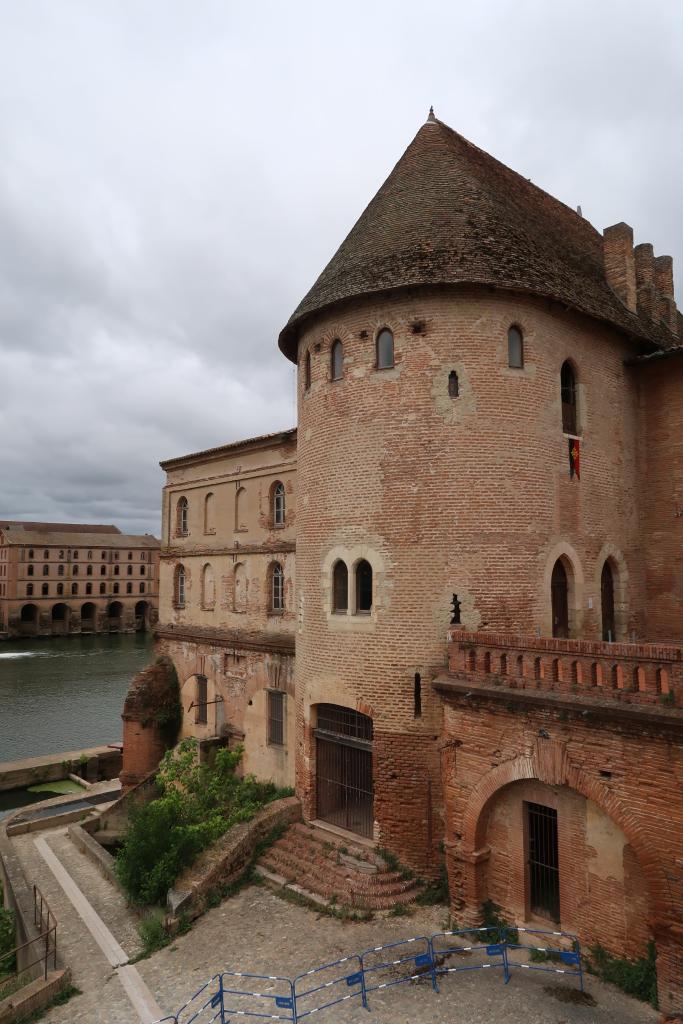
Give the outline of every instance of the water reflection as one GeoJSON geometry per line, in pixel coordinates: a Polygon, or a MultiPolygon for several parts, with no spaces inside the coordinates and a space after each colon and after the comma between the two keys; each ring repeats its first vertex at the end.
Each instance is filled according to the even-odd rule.
{"type": "Polygon", "coordinates": [[[150,634],[130,634],[90,635],[3,642],[0,651],[0,761],[4,761],[83,748],[121,740],[121,715],[124,698],[131,678],[153,658],[150,634]]]}

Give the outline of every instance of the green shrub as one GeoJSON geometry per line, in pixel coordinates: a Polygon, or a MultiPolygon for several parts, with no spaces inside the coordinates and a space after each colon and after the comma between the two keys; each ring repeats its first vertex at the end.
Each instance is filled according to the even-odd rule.
{"type": "Polygon", "coordinates": [[[15,957],[7,955],[16,947],[16,932],[14,915],[11,910],[0,908],[0,976],[13,973],[16,967],[15,957]]]}
{"type": "Polygon", "coordinates": [[[236,823],[248,820],[266,803],[289,792],[276,789],[275,784],[258,782],[253,776],[239,777],[236,773],[243,750],[218,750],[212,765],[197,763],[197,741],[189,737],[164,755],[156,779],[160,796],[149,803],[133,806],[116,862],[117,875],[131,902],[139,906],[164,902],[168,890],[183,870],[192,864],[201,852],[236,823]]]}
{"type": "Polygon", "coordinates": [[[497,904],[490,900],[486,900],[481,906],[482,925],[487,928],[491,928],[495,930],[489,937],[487,941],[491,943],[498,943],[506,941],[514,944],[518,942],[518,933],[517,929],[511,926],[501,913],[501,907],[497,904]]]}
{"type": "Polygon", "coordinates": [[[139,922],[138,932],[143,945],[143,948],[137,959],[142,959],[163,948],[170,943],[171,937],[166,928],[164,922],[163,915],[159,913],[150,913],[139,922]]]}
{"type": "Polygon", "coordinates": [[[600,945],[590,947],[591,962],[588,968],[603,980],[613,984],[629,995],[648,1003],[658,1010],[656,962],[656,945],[651,941],[648,945],[646,956],[633,961],[612,956],[600,945]]]}

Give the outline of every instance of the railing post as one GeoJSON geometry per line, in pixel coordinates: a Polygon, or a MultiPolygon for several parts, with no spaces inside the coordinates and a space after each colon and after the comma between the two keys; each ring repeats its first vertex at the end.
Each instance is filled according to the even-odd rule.
{"type": "Polygon", "coordinates": [[[50,933],[49,928],[45,935],[45,957],[44,974],[44,978],[47,982],[48,970],[49,947],[50,933]]]}

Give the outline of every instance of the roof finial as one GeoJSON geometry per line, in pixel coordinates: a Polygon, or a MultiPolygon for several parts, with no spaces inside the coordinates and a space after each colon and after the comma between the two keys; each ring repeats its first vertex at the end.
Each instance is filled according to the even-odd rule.
{"type": "Polygon", "coordinates": [[[436,122],[436,118],[434,112],[433,106],[430,105],[429,113],[427,121],[435,123],[436,122]]]}

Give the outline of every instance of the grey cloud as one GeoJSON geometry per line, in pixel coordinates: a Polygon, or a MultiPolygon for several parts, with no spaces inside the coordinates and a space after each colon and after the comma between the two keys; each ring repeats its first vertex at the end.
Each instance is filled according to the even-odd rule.
{"type": "Polygon", "coordinates": [[[159,531],[161,459],[293,424],[293,370],[276,349],[278,331],[396,162],[434,102],[438,116],[471,139],[603,227],[621,219],[633,224],[637,239],[674,256],[679,294],[683,295],[683,222],[678,197],[683,148],[683,9],[662,0],[639,6],[619,2],[492,0],[477,5],[348,0],[342,7],[301,0],[242,5],[190,0],[62,0],[0,1],[0,516],[111,520],[127,529],[159,531]]]}

